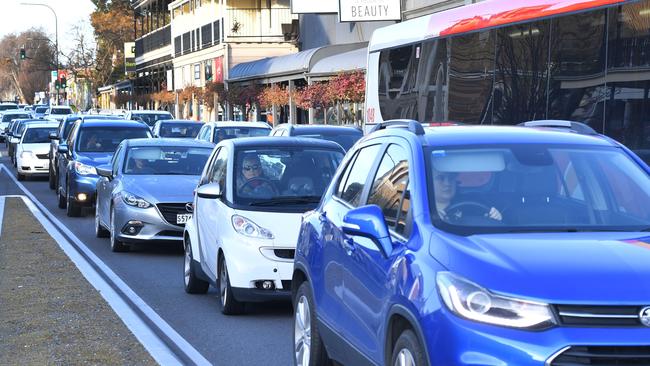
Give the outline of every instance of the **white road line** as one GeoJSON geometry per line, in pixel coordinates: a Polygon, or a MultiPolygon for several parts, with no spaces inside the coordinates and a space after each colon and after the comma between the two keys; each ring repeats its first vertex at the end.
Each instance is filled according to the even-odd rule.
{"type": "Polygon", "coordinates": [[[4,164],[0,164],[0,170],[4,169],[16,184],[30,200],[23,198],[28,206],[50,234],[76,265],[89,282],[98,290],[117,314],[158,363],[162,365],[178,365],[182,364],[175,354],[135,312],[92,266],[91,262],[137,307],[139,311],[165,335],[176,346],[177,350],[182,353],[196,365],[210,365],[211,363],[206,359],[188,342],[179,334],[163,319],[78,238],[62,223],[22,184],[15,178],[4,164]],[[83,257],[68,240],[62,236],[61,232],[68,236],[76,245],[79,251],[83,252],[88,260],[83,257]],[[45,219],[46,215],[54,225],[45,219]],[[36,205],[40,210],[36,209],[36,205]]]}
{"type": "Polygon", "coordinates": [[[5,198],[1,196],[0,197],[0,238],[2,235],[2,231],[3,221],[5,202],[5,198]]]}

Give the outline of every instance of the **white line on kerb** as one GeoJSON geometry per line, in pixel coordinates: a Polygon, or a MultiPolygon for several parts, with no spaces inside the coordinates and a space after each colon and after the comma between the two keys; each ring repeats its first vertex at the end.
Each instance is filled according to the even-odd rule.
{"type": "Polygon", "coordinates": [[[0,197],[0,238],[2,235],[3,218],[4,212],[5,202],[5,198],[1,196],[0,197]]]}
{"type": "Polygon", "coordinates": [[[117,314],[158,363],[162,365],[181,365],[182,361],[178,359],[176,355],[129,305],[93,267],[90,263],[91,261],[138,309],[151,322],[188,358],[196,365],[210,365],[211,363],[206,359],[165,321],[116,274],[42,204],[36,198],[29,190],[17,180],[5,165],[0,163],[0,171],[4,169],[26,196],[15,196],[22,198],[35,216],[78,268],[87,280],[96,288],[117,314]],[[63,236],[61,232],[69,237],[86,257],[82,256],[72,244],[63,236]],[[47,220],[45,216],[54,224],[47,220]]]}

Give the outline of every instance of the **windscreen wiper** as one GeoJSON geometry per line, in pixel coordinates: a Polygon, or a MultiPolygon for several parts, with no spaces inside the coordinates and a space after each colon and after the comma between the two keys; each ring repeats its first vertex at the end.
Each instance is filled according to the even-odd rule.
{"type": "Polygon", "coordinates": [[[254,201],[249,204],[251,206],[276,206],[284,204],[311,204],[320,202],[320,196],[290,196],[288,197],[277,197],[265,200],[254,201]]]}

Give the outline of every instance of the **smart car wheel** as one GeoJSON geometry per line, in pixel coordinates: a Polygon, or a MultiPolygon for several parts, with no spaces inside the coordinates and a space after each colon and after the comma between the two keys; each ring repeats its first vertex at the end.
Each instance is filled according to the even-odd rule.
{"type": "Polygon", "coordinates": [[[105,229],[102,225],[100,221],[99,212],[99,208],[95,208],[95,231],[96,237],[100,238],[109,237],[110,234],[108,230],[105,229]]]}
{"type": "Polygon", "coordinates": [[[396,366],[416,366],[425,365],[424,353],[417,337],[413,331],[408,329],[401,333],[397,340],[393,349],[391,365],[396,366]]]}
{"type": "Polygon", "coordinates": [[[225,257],[220,256],[219,267],[219,286],[220,296],[221,312],[226,315],[234,315],[241,314],[244,309],[244,304],[236,300],[233,295],[229,279],[229,276],[226,264],[225,257]]]}
{"type": "Polygon", "coordinates": [[[294,366],[304,366],[329,365],[330,361],[328,357],[317,327],[315,310],[313,298],[308,282],[303,282],[297,292],[294,302],[294,366]]]}
{"type": "Polygon", "coordinates": [[[209,283],[203,280],[199,279],[196,275],[195,263],[193,259],[193,256],[190,239],[188,238],[185,243],[184,254],[184,285],[186,293],[197,294],[202,294],[206,293],[209,287],[209,283]]]}
{"type": "Polygon", "coordinates": [[[116,252],[125,252],[129,250],[129,246],[121,242],[117,237],[115,223],[115,215],[113,210],[111,207],[110,216],[111,220],[110,221],[110,239],[111,251],[116,252]]]}

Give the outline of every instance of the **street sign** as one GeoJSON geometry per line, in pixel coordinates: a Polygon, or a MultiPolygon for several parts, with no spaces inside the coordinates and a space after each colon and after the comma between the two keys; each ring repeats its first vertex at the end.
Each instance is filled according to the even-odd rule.
{"type": "Polygon", "coordinates": [[[53,81],[58,79],[58,72],[56,71],[51,71],[51,80],[53,81]]]}
{"type": "Polygon", "coordinates": [[[339,18],[340,22],[352,22],[375,21],[401,20],[401,0],[375,0],[371,1],[365,0],[339,0],[339,18]]]}

